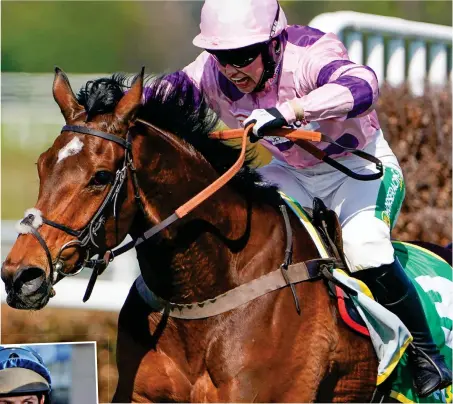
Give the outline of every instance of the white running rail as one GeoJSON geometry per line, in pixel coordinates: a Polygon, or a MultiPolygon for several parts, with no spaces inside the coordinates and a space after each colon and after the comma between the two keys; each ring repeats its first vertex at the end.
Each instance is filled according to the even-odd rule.
{"type": "Polygon", "coordinates": [[[393,17],[389,17],[346,11],[320,14],[307,25],[325,32],[332,32],[338,35],[347,48],[352,61],[370,66],[375,72],[381,85],[386,82],[392,86],[398,86],[407,81],[414,95],[422,95],[425,90],[425,84],[429,83],[430,87],[445,87],[451,78],[452,64],[452,28],[447,26],[411,21],[393,17]]]}

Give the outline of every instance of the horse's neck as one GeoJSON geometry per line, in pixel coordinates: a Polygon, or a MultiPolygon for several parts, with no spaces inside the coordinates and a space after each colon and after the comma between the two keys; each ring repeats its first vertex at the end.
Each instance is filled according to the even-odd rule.
{"type": "MultiPolygon", "coordinates": [[[[157,294],[163,298],[177,302],[200,301],[223,293],[228,290],[253,279],[278,267],[283,258],[286,240],[282,226],[283,220],[273,208],[248,208],[245,202],[233,202],[226,197],[223,191],[222,203],[214,196],[186,218],[172,225],[170,229],[157,236],[137,249],[138,257],[142,274],[149,287],[157,294]]],[[[149,219],[137,218],[134,237],[154,224],[149,219]]]]}
{"type": "MultiPolygon", "coordinates": [[[[137,249],[138,257],[142,274],[149,287],[160,297],[177,302],[188,302],[199,301],[216,296],[279,267],[283,260],[286,243],[286,235],[283,218],[277,209],[267,205],[253,206],[229,187],[225,186],[192,212],[137,249]]],[[[147,214],[146,218],[137,216],[132,231],[132,237],[137,236],[148,228],[172,214],[176,209],[212,182],[217,176],[206,162],[194,161],[193,153],[188,155],[177,153],[173,145],[160,154],[167,158],[158,163],[150,157],[146,162],[141,162],[139,183],[142,190],[146,189],[151,191],[141,193],[147,214]]]]}

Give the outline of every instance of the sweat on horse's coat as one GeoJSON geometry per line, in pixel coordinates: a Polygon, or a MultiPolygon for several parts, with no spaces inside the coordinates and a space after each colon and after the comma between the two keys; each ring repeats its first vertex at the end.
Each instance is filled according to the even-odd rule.
{"type": "MultiPolygon", "coordinates": [[[[296,312],[291,291],[288,287],[268,294],[239,308],[212,318],[190,321],[169,318],[148,308],[133,286],[119,316],[117,354],[119,380],[113,402],[225,401],[296,402],[363,402],[369,400],[375,387],[377,363],[371,343],[342,324],[322,280],[295,285],[302,310],[300,317],[296,312]]],[[[93,83],[79,100],[75,98],[65,75],[57,69],[53,92],[68,125],[86,126],[124,138],[128,130],[132,138],[131,151],[144,212],[136,204],[130,171],[119,194],[117,217],[107,214],[103,232],[106,248],[113,248],[129,233],[135,239],[211,183],[237,159],[237,152],[207,137],[215,123],[206,103],[195,101],[195,91],[183,75],[169,93],[164,78],[153,81],[152,97],[142,106],[143,77],[139,76],[125,96],[117,90],[123,86],[111,79],[93,83]],[[157,131],[134,120],[138,118],[147,120],[167,132],[157,131]]],[[[280,266],[285,257],[286,239],[285,224],[278,207],[282,201],[275,188],[255,185],[260,175],[244,168],[241,174],[185,217],[136,249],[143,280],[161,298],[182,304],[209,299],[266,274],[280,266]]],[[[83,135],[84,147],[76,159],[63,159],[55,170],[58,152],[74,134],[64,131],[39,159],[40,191],[36,208],[41,210],[44,217],[75,229],[84,228],[103,203],[111,188],[110,184],[94,184],[89,180],[100,171],[114,173],[124,162],[124,148],[99,137],[83,135]]],[[[50,272],[42,248],[31,235],[23,235],[16,241],[2,269],[10,306],[38,310],[47,303],[50,272]],[[33,294],[21,283],[34,282],[33,294]]],[[[294,241],[293,263],[319,258],[316,247],[296,217],[291,214],[290,219],[294,241]]],[[[53,252],[75,238],[56,228],[44,225],[38,230],[53,252]]],[[[84,249],[75,249],[64,256],[64,271],[70,274],[83,258],[84,249]]]]}

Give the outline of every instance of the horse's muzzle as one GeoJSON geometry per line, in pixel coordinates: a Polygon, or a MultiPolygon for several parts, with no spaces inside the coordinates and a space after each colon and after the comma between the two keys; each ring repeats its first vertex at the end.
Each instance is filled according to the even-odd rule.
{"type": "Polygon", "coordinates": [[[45,271],[37,267],[25,267],[16,273],[11,283],[5,282],[5,287],[7,294],[7,304],[12,307],[17,309],[32,310],[38,310],[44,307],[48,302],[51,296],[52,287],[51,282],[47,280],[45,271]]]}

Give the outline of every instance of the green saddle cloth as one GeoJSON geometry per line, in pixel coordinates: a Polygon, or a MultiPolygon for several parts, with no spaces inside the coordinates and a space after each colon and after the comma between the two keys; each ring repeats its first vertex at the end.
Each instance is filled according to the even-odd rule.
{"type": "MultiPolygon", "coordinates": [[[[409,277],[412,281],[421,299],[423,306],[433,338],[445,358],[447,364],[451,367],[452,361],[453,333],[453,268],[440,257],[430,251],[415,245],[398,241],[392,241],[395,253],[409,277]]],[[[415,392],[410,366],[407,359],[407,353],[404,353],[398,364],[391,374],[391,397],[403,403],[452,403],[452,387],[436,392],[425,398],[418,397],[415,392]]],[[[283,198],[305,226],[319,250],[322,243],[314,228],[306,224],[311,222],[305,210],[295,200],[280,192],[283,198]]]]}
{"type": "MultiPolygon", "coordinates": [[[[428,250],[408,243],[393,241],[395,252],[406,272],[411,279],[421,299],[433,338],[445,358],[447,364],[451,367],[452,361],[453,335],[453,268],[441,258],[428,250]]],[[[406,403],[452,403],[452,385],[425,398],[418,397],[412,385],[412,377],[407,358],[406,352],[395,369],[395,374],[391,389],[391,396],[401,402],[406,403]]]]}

